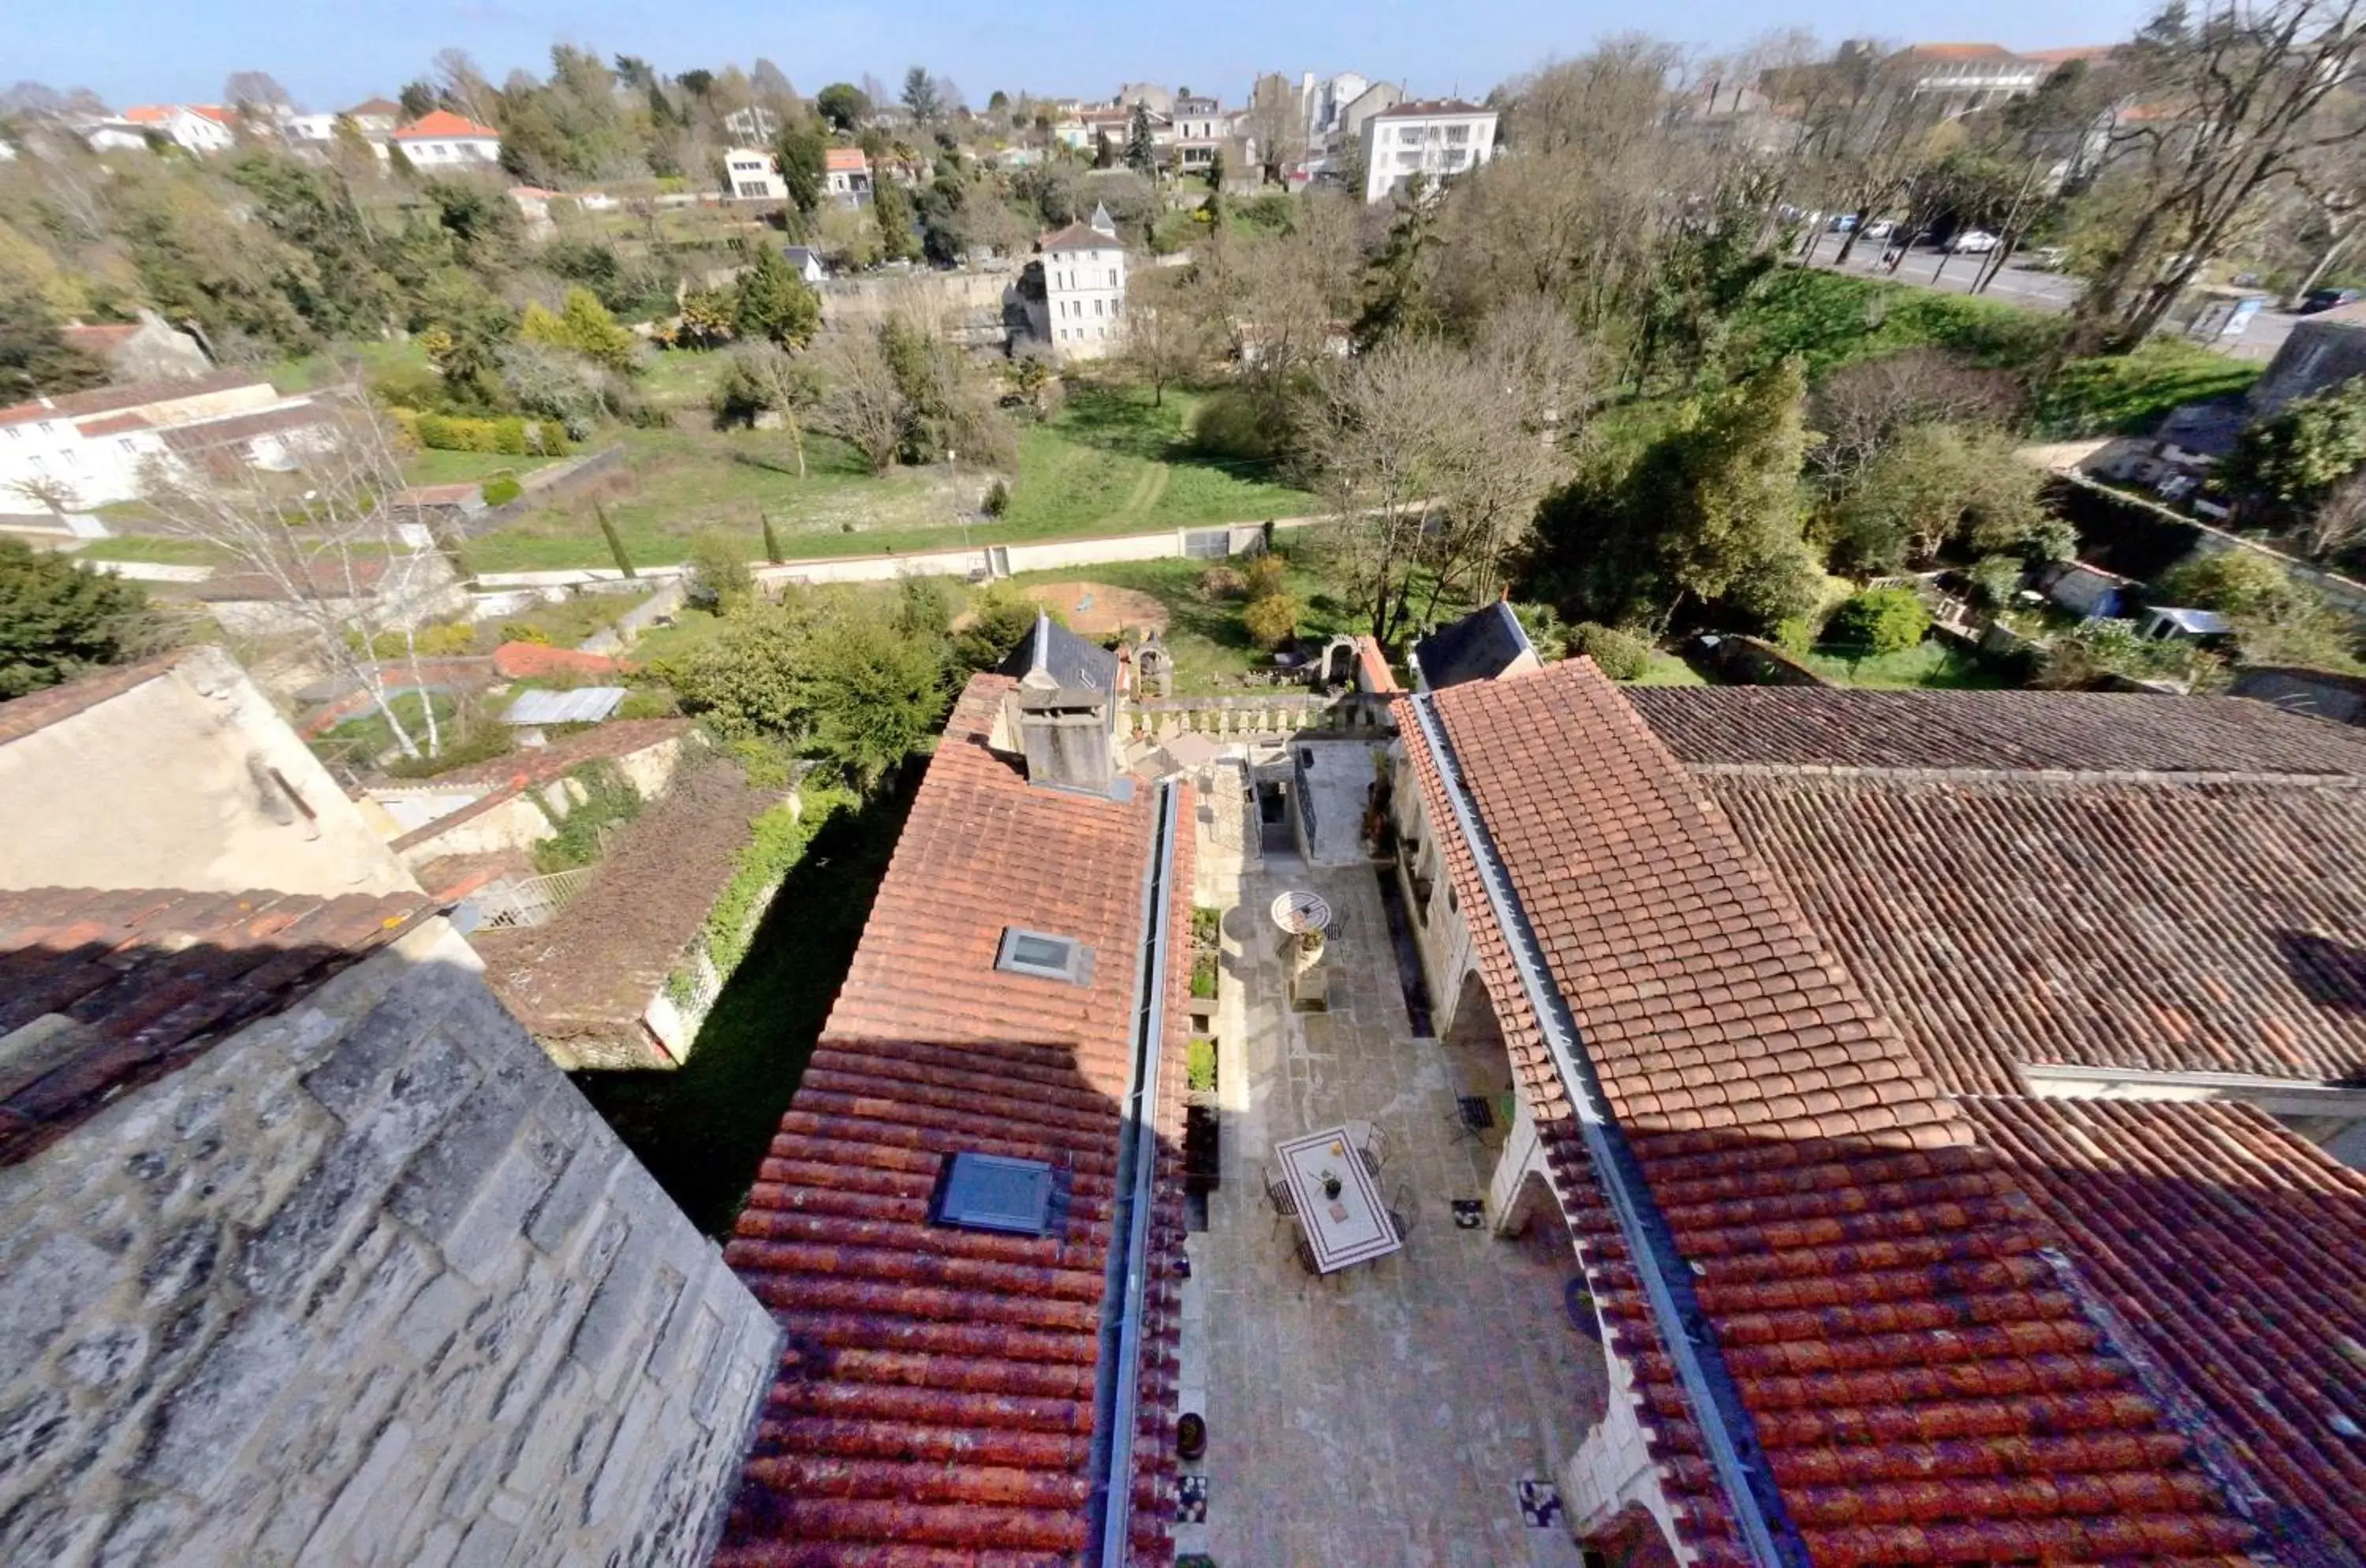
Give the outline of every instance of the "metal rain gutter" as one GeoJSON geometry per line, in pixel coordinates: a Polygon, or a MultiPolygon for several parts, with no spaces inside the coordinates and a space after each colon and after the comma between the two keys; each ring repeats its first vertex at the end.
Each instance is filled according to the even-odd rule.
{"type": "Polygon", "coordinates": [[[1430,692],[1411,698],[1415,718],[1439,772],[1444,793],[1475,861],[1485,893],[1576,1118],[1582,1137],[1689,1401],[1698,1414],[1707,1454],[1752,1562],[1761,1568],[1808,1568],[1808,1555],[1786,1510],[1739,1394],[1691,1287],[1692,1276],[1620,1128],[1611,1115],[1572,1014],[1547,968],[1542,951],[1490,835],[1479,817],[1430,692]]]}
{"type": "Polygon", "coordinates": [[[1105,1568],[1122,1568],[1130,1554],[1135,1424],[1158,1149],[1155,1120],[1163,1050],[1172,900],[1170,886],[1179,816],[1177,790],[1170,780],[1158,784],[1152,851],[1144,876],[1143,922],[1144,938],[1134,998],[1133,1060],[1121,1138],[1120,1172],[1102,1308],[1101,1355],[1097,1379],[1090,1473],[1092,1483],[1089,1562],[1105,1568]]]}

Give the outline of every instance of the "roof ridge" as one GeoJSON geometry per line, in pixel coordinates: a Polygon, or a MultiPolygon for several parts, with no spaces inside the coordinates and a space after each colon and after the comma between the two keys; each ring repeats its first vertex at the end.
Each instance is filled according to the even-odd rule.
{"type": "Polygon", "coordinates": [[[1702,777],[1844,778],[1869,777],[1932,782],[1987,782],[2066,785],[2100,782],[2160,785],[2191,784],[2366,787],[2366,773],[2298,773],[2248,770],[2161,770],[1887,765],[1873,763],[1757,762],[1679,762],[1689,773],[1702,777]]]}

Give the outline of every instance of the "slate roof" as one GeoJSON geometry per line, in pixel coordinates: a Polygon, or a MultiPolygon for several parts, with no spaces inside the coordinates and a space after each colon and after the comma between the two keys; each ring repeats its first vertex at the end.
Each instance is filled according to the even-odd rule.
{"type": "MultiPolygon", "coordinates": [[[[1970,1098],[1961,1102],[2021,1184],[2075,1245],[2084,1266],[2154,1359],[2175,1373],[2232,1438],[2245,1471],[2274,1504],[2304,1517],[2284,1522],[2284,1533],[2359,1547],[2366,1533],[2366,1178],[2301,1141],[2258,1110],[2239,1103],[1970,1098]]],[[[2309,1561],[2357,1562],[2356,1556],[2329,1553],[2309,1561]]]]}
{"type": "Polygon", "coordinates": [[[1523,654],[1533,654],[1533,648],[1507,602],[1498,600],[1418,639],[1412,652],[1422,680],[1431,690],[1441,690],[1468,682],[1488,680],[1504,672],[1523,654]]]}
{"type": "Polygon", "coordinates": [[[1034,627],[1006,660],[997,672],[1018,679],[1039,667],[1065,690],[1087,689],[1106,694],[1115,691],[1119,664],[1117,652],[1103,648],[1049,617],[1049,614],[1040,609],[1034,627]]]}
{"type": "Polygon", "coordinates": [[[1763,765],[1790,768],[2051,770],[2188,773],[2366,775],[2366,738],[2329,723],[2245,699],[2069,692],[1914,692],[1736,686],[1696,688],[1629,688],[1626,698],[1664,744],[1687,765],[1763,765]]]}
{"type": "Polygon", "coordinates": [[[423,895],[320,897],[273,892],[102,891],[50,887],[0,892],[0,1168],[32,1156],[118,1094],[167,1074],[241,1026],[285,1009],[332,976],[411,929],[434,909],[423,895]],[[36,1024],[54,1014],[72,1025],[36,1024]]]}
{"type": "MultiPolygon", "coordinates": [[[[1675,1254],[1669,1271],[1693,1297],[1806,1557],[1828,1568],[1925,1563],[2210,1561],[2249,1540],[2129,1366],[2106,1353],[2074,1267],[2056,1265],[2013,1179],[1819,939],[1807,919],[1590,660],[1575,660],[1506,680],[1466,683],[1426,699],[1438,716],[1482,821],[1675,1254]]],[[[1436,761],[1408,713],[1401,724],[1521,1087],[1537,1120],[1612,1343],[1635,1373],[1637,1404],[1684,1539],[1706,1563],[1742,1562],[1729,1506],[1707,1459],[1701,1427],[1574,1127],[1573,1113],[1447,798],[1436,761]]]]}
{"type": "MultiPolygon", "coordinates": [[[[973,677],[929,766],[834,1010],[758,1177],[726,1256],[787,1332],[786,1347],[716,1562],[722,1568],[1074,1563],[1085,1561],[1100,1330],[1144,921],[1143,899],[1159,795],[1146,788],[1124,802],[1029,786],[1013,762],[986,749],[1009,679],[973,677]],[[944,1157],[958,1149],[1045,1161],[1073,1170],[1073,1201],[1061,1235],[1038,1239],[930,1225],[926,1210],[944,1157]],[[1077,938],[1095,950],[1087,985],[996,971],[1006,926],[1077,938]]],[[[1151,1117],[1160,1135],[1133,1484],[1136,1562],[1169,1562],[1181,1219],[1179,1159],[1187,964],[1168,964],[1167,1036],[1151,1117]]],[[[1176,845],[1170,919],[1188,931],[1190,840],[1176,845]]]]}

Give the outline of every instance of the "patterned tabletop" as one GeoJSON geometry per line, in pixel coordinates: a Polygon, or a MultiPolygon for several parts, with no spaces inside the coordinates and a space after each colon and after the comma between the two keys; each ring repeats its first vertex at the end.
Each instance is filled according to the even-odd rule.
{"type": "Polygon", "coordinates": [[[1320,1272],[1328,1273],[1402,1249],[1377,1185],[1359,1158],[1345,1126],[1312,1133],[1277,1145],[1275,1156],[1293,1197],[1320,1272]],[[1335,1198],[1325,1195],[1325,1174],[1337,1178],[1340,1190],[1335,1198]]]}

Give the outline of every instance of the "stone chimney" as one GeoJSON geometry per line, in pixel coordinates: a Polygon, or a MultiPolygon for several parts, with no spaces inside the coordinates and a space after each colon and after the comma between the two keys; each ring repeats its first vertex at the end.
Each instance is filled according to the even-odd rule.
{"type": "Polygon", "coordinates": [[[1039,612],[1026,669],[1020,674],[1018,690],[1008,699],[1007,716],[1031,784],[1108,795],[1117,776],[1114,742],[1116,704],[1113,680],[1101,673],[1097,661],[1078,657],[1079,652],[1108,657],[1039,612]]]}

